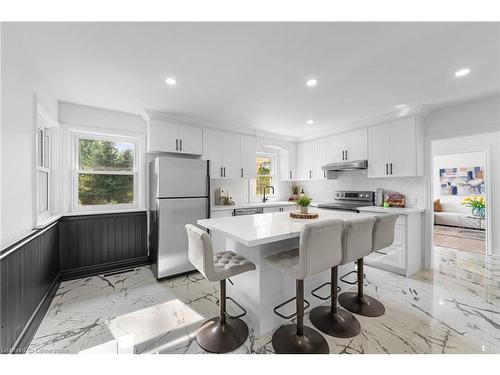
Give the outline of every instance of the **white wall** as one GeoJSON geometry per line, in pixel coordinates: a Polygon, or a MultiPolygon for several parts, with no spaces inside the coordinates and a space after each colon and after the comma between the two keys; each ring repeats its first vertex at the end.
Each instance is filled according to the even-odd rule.
{"type": "Polygon", "coordinates": [[[147,173],[145,153],[145,146],[146,126],[144,121],[141,116],[117,111],[65,102],[59,102],[59,113],[58,118],[61,128],[61,150],[62,190],[60,195],[62,200],[62,213],[69,213],[72,209],[71,202],[72,198],[71,169],[72,169],[71,162],[72,158],[71,151],[71,132],[92,132],[117,135],[132,136],[140,138],[140,162],[142,166],[142,174],[140,175],[139,202],[140,209],[146,207],[146,190],[147,173]]]}
{"type": "Polygon", "coordinates": [[[1,40],[1,67],[2,71],[1,92],[1,125],[2,129],[1,150],[1,179],[2,183],[1,200],[1,234],[0,243],[4,246],[14,240],[30,232],[35,224],[36,203],[35,198],[35,123],[37,102],[42,105],[53,118],[57,118],[57,102],[49,87],[34,65],[22,49],[10,29],[8,24],[2,23],[1,40]]]}
{"type": "MultiPolygon", "coordinates": [[[[441,195],[440,191],[439,170],[445,168],[472,167],[485,167],[486,163],[485,152],[468,152],[466,153],[454,153],[434,156],[434,173],[433,171],[434,200],[439,198],[441,203],[451,203],[460,204],[464,197],[463,196],[447,195],[441,195]]],[[[451,139],[449,140],[437,141],[435,142],[449,143],[454,144],[456,140],[451,139]]]]}

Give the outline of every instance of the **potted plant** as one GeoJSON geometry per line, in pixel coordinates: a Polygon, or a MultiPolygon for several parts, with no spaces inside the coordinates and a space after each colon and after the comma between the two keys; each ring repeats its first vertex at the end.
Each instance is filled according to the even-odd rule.
{"type": "Polygon", "coordinates": [[[483,197],[474,196],[472,197],[465,197],[461,203],[463,205],[472,209],[472,214],[473,216],[477,216],[483,218],[485,217],[485,198],[483,197]]]}
{"type": "Polygon", "coordinates": [[[297,202],[297,205],[300,206],[300,212],[303,214],[307,214],[308,212],[308,208],[310,205],[312,201],[312,198],[309,197],[304,195],[305,196],[300,197],[297,202]]]}
{"type": "Polygon", "coordinates": [[[289,198],[289,201],[297,201],[299,197],[300,187],[300,186],[296,184],[292,184],[291,189],[292,194],[289,198]]]}

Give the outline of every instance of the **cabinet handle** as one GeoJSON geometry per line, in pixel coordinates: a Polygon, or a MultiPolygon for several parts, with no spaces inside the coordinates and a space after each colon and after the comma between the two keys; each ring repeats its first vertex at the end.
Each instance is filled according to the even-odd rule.
{"type": "Polygon", "coordinates": [[[391,161],[390,166],[390,173],[392,176],[393,172],[393,166],[391,161]]]}
{"type": "Polygon", "coordinates": [[[241,178],[245,177],[244,176],[244,171],[242,167],[241,169],[241,178]]]}
{"type": "Polygon", "coordinates": [[[386,175],[390,174],[388,172],[388,164],[386,163],[385,167],[386,165],[386,175]]]}
{"type": "Polygon", "coordinates": [[[290,171],[289,174],[289,178],[291,181],[292,177],[292,171],[290,171]]]}
{"type": "Polygon", "coordinates": [[[176,139],[176,151],[178,151],[178,139],[176,139]]]}
{"type": "Polygon", "coordinates": [[[348,160],[348,150],[345,150],[345,160],[348,160]]]}
{"type": "Polygon", "coordinates": [[[220,167],[220,177],[223,177],[223,167],[220,167]]]}
{"type": "Polygon", "coordinates": [[[311,180],[312,178],[312,170],[308,171],[310,172],[309,175],[311,180]]]}
{"type": "Polygon", "coordinates": [[[344,155],[344,150],[342,150],[342,160],[345,160],[344,155]]]}
{"type": "Polygon", "coordinates": [[[223,168],[224,173],[224,177],[226,177],[226,167],[223,168]]]}
{"type": "Polygon", "coordinates": [[[182,151],[182,140],[181,138],[179,142],[180,146],[180,151],[182,151]]]}
{"type": "Polygon", "coordinates": [[[324,169],[323,173],[324,171],[324,178],[326,178],[326,171],[324,169]]]}

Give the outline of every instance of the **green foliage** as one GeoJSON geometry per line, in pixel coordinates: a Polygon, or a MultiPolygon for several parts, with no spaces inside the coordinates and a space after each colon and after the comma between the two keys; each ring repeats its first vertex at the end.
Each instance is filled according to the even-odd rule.
{"type": "Polygon", "coordinates": [[[291,189],[293,195],[298,195],[300,192],[300,186],[296,184],[292,184],[291,189]]]}
{"type": "Polygon", "coordinates": [[[302,207],[307,207],[311,204],[312,200],[313,199],[309,197],[304,195],[304,196],[300,198],[297,200],[297,204],[302,207]]]}
{"type": "Polygon", "coordinates": [[[257,159],[256,194],[259,195],[263,195],[263,190],[265,186],[272,185],[272,177],[270,176],[271,168],[271,159],[267,157],[258,157],[257,159]]]}
{"type": "MultiPolygon", "coordinates": [[[[80,173],[78,177],[79,186],[78,197],[81,205],[90,205],[123,204],[132,203],[134,199],[133,195],[134,175],[112,174],[100,174],[80,173]]],[[[132,144],[116,143],[111,142],[86,139],[80,139],[80,155],[79,162],[81,170],[92,171],[133,171],[134,163],[134,149],[132,144]]]]}

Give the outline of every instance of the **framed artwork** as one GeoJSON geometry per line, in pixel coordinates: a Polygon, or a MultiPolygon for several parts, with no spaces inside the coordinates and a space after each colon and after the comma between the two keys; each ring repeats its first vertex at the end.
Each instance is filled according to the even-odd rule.
{"type": "Polygon", "coordinates": [[[485,176],[483,167],[459,167],[457,168],[444,168],[439,170],[440,191],[440,195],[468,196],[469,195],[484,195],[485,191],[485,176]]]}

